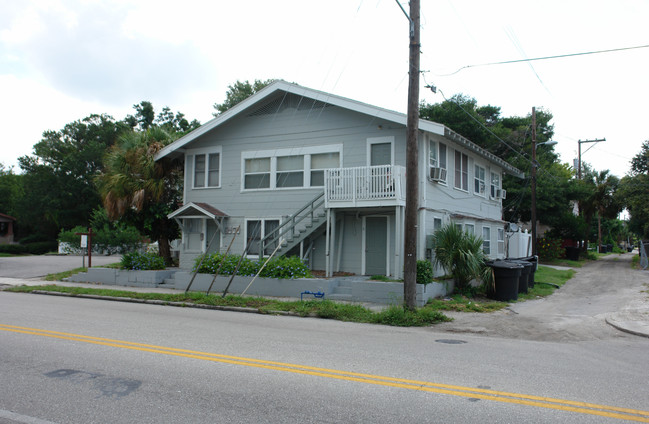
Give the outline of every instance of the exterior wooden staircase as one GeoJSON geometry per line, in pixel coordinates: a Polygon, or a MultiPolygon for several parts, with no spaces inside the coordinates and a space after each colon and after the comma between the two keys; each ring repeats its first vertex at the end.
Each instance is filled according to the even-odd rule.
{"type": "Polygon", "coordinates": [[[281,245],[274,255],[281,256],[287,253],[325,224],[326,218],[325,200],[323,191],[283,222],[274,230],[260,240],[260,259],[265,255],[270,255],[277,247],[281,241],[281,245]]]}

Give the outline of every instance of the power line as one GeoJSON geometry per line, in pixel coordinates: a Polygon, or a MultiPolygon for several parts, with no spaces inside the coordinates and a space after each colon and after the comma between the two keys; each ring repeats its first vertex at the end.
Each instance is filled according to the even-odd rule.
{"type": "Polygon", "coordinates": [[[436,74],[436,76],[451,76],[456,74],[465,69],[476,67],[510,64],[516,63],[546,60],[570,57],[589,55],[606,53],[623,51],[636,49],[647,48],[649,47],[649,45],[642,45],[638,46],[634,46],[611,49],[592,51],[574,53],[531,58],[494,62],[466,65],[449,74],[436,74]]]}

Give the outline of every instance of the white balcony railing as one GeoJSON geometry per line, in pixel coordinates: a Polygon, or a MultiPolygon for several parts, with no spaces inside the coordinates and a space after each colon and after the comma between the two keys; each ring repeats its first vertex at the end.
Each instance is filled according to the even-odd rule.
{"type": "Polygon", "coordinates": [[[401,205],[405,204],[405,167],[392,165],[378,165],[380,166],[325,169],[325,207],[378,206],[401,205]]]}

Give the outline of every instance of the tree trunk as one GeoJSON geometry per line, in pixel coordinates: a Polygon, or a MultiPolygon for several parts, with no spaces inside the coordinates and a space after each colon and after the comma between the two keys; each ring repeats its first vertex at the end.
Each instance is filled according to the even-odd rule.
{"type": "Polygon", "coordinates": [[[601,213],[598,213],[598,252],[600,252],[602,244],[601,229],[601,213]]]}
{"type": "Polygon", "coordinates": [[[173,261],[171,256],[170,244],[167,235],[162,235],[157,239],[158,244],[159,254],[164,260],[167,267],[173,266],[173,261]]]}

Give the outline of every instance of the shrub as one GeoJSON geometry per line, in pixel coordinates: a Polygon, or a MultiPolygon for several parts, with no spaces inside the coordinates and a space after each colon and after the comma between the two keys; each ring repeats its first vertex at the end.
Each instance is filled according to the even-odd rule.
{"type": "MultiPolygon", "coordinates": [[[[263,277],[292,279],[311,276],[309,269],[298,257],[280,257],[269,260],[259,276],[263,277]]],[[[201,257],[197,258],[194,265],[193,272],[198,268],[199,273],[215,274],[218,270],[219,275],[232,275],[241,256],[235,255],[212,254],[204,258],[200,268],[197,267],[201,260],[201,257]]],[[[254,261],[248,258],[243,258],[237,274],[243,276],[251,276],[256,274],[265,261],[265,258],[262,262],[254,261]]]]}
{"type": "Polygon", "coordinates": [[[0,253],[15,254],[22,254],[27,253],[27,247],[19,244],[7,244],[5,245],[0,245],[0,253]]]}
{"type": "Polygon", "coordinates": [[[546,238],[541,238],[537,240],[537,248],[538,254],[540,259],[547,261],[555,260],[561,257],[565,254],[565,250],[562,246],[562,240],[558,239],[546,238]]]}
{"type": "Polygon", "coordinates": [[[417,269],[416,282],[418,284],[423,284],[425,285],[431,283],[433,280],[433,270],[432,263],[427,260],[418,260],[416,264],[417,269]]]}
{"type": "Polygon", "coordinates": [[[121,266],[122,269],[131,270],[162,270],[166,268],[164,258],[156,254],[148,253],[130,252],[122,255],[121,266]]]}
{"type": "Polygon", "coordinates": [[[28,253],[36,255],[41,255],[50,252],[56,252],[59,244],[55,241],[43,241],[41,242],[37,242],[29,243],[24,245],[28,253]]]}
{"type": "Polygon", "coordinates": [[[433,237],[435,260],[436,263],[443,266],[448,273],[452,276],[455,282],[455,288],[461,292],[468,286],[469,282],[475,278],[480,278],[482,272],[484,268],[485,256],[483,252],[482,239],[476,235],[465,232],[452,222],[436,231],[433,237]]]}

